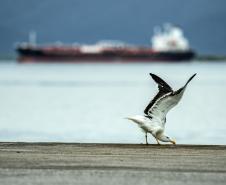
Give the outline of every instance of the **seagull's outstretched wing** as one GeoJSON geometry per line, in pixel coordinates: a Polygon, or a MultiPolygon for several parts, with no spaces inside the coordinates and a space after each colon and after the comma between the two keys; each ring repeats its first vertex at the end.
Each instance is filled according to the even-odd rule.
{"type": "Polygon", "coordinates": [[[153,79],[158,85],[159,91],[162,91],[169,92],[173,91],[171,87],[162,79],[156,75],[151,73],[150,74],[153,79]]]}
{"type": "Polygon", "coordinates": [[[183,87],[174,92],[174,94],[180,94],[182,90],[184,92],[186,88],[189,83],[194,77],[195,75],[196,77],[196,73],[191,76],[183,87]]]}
{"type": "MultiPolygon", "coordinates": [[[[148,106],[145,110],[146,114],[150,116],[155,116],[159,118],[160,119],[164,120],[168,111],[175,106],[179,102],[182,97],[185,90],[189,82],[193,79],[196,74],[192,75],[183,87],[176,91],[170,91],[158,97],[153,103],[151,102],[148,106]],[[149,106],[150,105],[151,103],[151,106],[149,106]]],[[[152,100],[153,101],[155,98],[152,100]]]]}
{"type": "Polygon", "coordinates": [[[162,79],[156,75],[151,73],[150,74],[154,81],[158,84],[158,88],[159,90],[155,97],[153,98],[145,109],[144,112],[147,116],[148,114],[148,112],[158,99],[165,95],[166,94],[170,93],[168,92],[173,92],[172,88],[162,79]]]}

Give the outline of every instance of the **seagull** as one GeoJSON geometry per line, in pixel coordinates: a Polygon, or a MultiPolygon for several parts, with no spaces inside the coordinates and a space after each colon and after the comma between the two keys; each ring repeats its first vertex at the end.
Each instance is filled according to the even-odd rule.
{"type": "Polygon", "coordinates": [[[154,81],[158,84],[158,92],[155,96],[150,102],[147,106],[144,111],[144,116],[139,115],[127,117],[126,119],[130,120],[136,123],[142,130],[145,134],[146,144],[148,144],[147,138],[147,134],[150,133],[156,140],[159,145],[160,145],[159,141],[165,142],[169,142],[173,144],[176,144],[175,140],[171,139],[171,138],[164,134],[165,125],[166,121],[166,115],[170,109],[171,110],[174,106],[176,106],[181,99],[187,86],[192,79],[193,79],[196,74],[196,73],[191,76],[183,87],[175,91],[162,79],[156,75],[151,73],[150,74],[150,75],[154,81]]]}

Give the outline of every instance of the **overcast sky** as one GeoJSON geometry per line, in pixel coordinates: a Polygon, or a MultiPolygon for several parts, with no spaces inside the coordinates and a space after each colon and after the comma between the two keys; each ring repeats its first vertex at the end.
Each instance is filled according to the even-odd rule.
{"type": "Polygon", "coordinates": [[[14,43],[28,40],[28,32],[34,29],[37,33],[39,43],[46,43],[60,41],[67,43],[79,42],[84,43],[93,43],[103,39],[120,40],[133,44],[146,45],[150,45],[150,38],[153,33],[153,27],[157,25],[161,25],[166,22],[170,22],[174,24],[179,25],[184,29],[185,35],[189,40],[192,47],[200,53],[211,54],[226,54],[226,0],[163,0],[72,0],[0,0],[0,54],[14,52],[13,47],[14,43]]]}

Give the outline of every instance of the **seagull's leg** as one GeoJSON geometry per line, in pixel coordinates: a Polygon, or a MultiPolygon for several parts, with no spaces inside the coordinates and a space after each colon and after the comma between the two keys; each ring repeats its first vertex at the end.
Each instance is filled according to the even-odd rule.
{"type": "Polygon", "coordinates": [[[146,145],[148,145],[147,136],[147,132],[145,132],[146,145]]]}
{"type": "Polygon", "coordinates": [[[157,138],[155,138],[158,144],[159,146],[160,144],[157,138]]]}

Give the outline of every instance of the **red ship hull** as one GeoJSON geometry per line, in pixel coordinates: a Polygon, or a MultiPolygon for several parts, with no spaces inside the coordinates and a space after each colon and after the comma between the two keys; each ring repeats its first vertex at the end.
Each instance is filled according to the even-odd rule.
{"type": "Polygon", "coordinates": [[[178,51],[162,52],[154,51],[150,48],[107,48],[100,52],[81,52],[79,47],[38,47],[31,46],[23,47],[20,46],[16,49],[19,55],[18,60],[20,62],[79,62],[141,62],[164,61],[185,61],[190,60],[194,58],[195,54],[192,50],[184,51],[178,51]]]}

